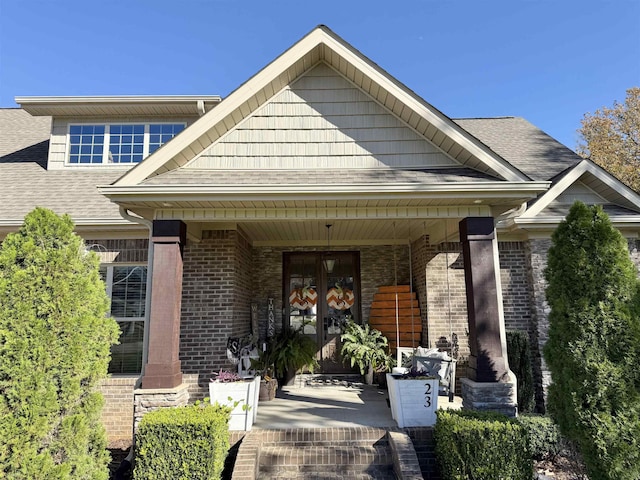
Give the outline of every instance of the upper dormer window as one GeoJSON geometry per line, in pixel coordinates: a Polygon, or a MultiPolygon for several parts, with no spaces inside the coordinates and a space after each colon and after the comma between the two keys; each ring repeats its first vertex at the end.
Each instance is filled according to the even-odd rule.
{"type": "Polygon", "coordinates": [[[69,125],[69,164],[127,164],[138,163],[176,135],[185,128],[185,124],[161,124],[95,124],[69,125]]]}

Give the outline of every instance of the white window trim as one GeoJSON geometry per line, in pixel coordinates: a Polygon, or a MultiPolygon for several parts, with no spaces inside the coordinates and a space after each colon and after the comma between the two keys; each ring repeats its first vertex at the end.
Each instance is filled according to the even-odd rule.
{"type": "Polygon", "coordinates": [[[143,344],[141,366],[141,371],[137,373],[110,373],[109,375],[113,377],[123,377],[140,376],[144,373],[144,368],[147,362],[148,354],[148,336],[150,312],[149,311],[151,305],[150,302],[150,269],[148,264],[143,262],[124,262],[120,263],[108,262],[104,262],[99,266],[106,268],[106,275],[105,282],[106,290],[110,303],[109,316],[118,322],[134,321],[143,322],[143,344]],[[145,267],[147,270],[147,275],[145,287],[145,315],[142,317],[116,317],[111,314],[111,304],[113,285],[113,271],[115,267],[134,267],[136,266],[145,267]]]}
{"type": "Polygon", "coordinates": [[[183,121],[159,121],[157,122],[70,122],[67,126],[65,156],[65,166],[73,168],[79,167],[83,168],[92,167],[90,168],[111,167],[130,168],[140,162],[122,163],[109,161],[110,143],[110,130],[112,125],[122,126],[137,125],[144,125],[143,142],[143,160],[149,156],[150,136],[150,125],[183,125],[183,130],[187,128],[187,123],[183,121]],[[105,126],[103,150],[101,163],[72,163],[70,160],[71,152],[70,131],[72,126],[89,126],[87,125],[98,126],[105,126]]]}

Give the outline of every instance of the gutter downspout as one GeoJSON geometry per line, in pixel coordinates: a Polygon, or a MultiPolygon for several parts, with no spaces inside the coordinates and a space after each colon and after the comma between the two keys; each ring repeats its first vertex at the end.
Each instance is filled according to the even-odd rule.
{"type": "Polygon", "coordinates": [[[140,377],[144,376],[144,371],[148,355],[148,339],[150,318],[151,296],[152,285],[153,263],[154,247],[152,239],[152,231],[153,225],[152,221],[133,215],[124,207],[120,206],[119,211],[122,217],[127,220],[145,226],[149,229],[149,235],[147,269],[147,276],[145,306],[145,320],[143,342],[143,348],[142,367],[140,377]]]}

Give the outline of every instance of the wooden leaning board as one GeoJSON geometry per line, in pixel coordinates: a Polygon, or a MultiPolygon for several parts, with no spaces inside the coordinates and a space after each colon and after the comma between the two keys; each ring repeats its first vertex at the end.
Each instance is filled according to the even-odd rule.
{"type": "Polygon", "coordinates": [[[411,292],[409,285],[400,285],[396,286],[381,286],[375,295],[370,309],[369,323],[371,327],[381,331],[388,340],[393,355],[397,346],[396,327],[396,313],[400,336],[400,342],[402,347],[416,347],[420,345],[422,329],[422,324],[418,302],[415,292],[411,292]],[[396,306],[396,293],[397,295],[397,309],[396,306]]]}

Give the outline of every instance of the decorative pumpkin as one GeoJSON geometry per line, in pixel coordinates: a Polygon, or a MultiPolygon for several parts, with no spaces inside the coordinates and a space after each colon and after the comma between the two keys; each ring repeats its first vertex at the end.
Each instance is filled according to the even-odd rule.
{"type": "Polygon", "coordinates": [[[344,289],[337,283],[336,286],[328,290],[326,298],[327,302],[330,307],[337,310],[346,310],[350,308],[354,305],[355,301],[355,297],[353,291],[349,289],[344,289]]]}
{"type": "Polygon", "coordinates": [[[313,308],[317,302],[317,293],[314,289],[309,286],[303,288],[293,289],[289,297],[289,303],[291,307],[300,310],[305,310],[313,308]]]}

